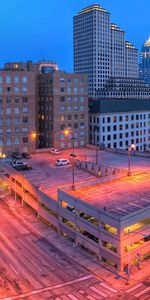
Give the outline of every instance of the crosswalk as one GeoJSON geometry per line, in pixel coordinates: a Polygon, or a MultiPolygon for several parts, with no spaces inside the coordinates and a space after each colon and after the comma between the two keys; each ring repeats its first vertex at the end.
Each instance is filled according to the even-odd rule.
{"type": "MultiPolygon", "coordinates": [[[[139,297],[143,296],[147,296],[150,295],[150,277],[149,277],[146,282],[147,283],[143,282],[145,283],[139,283],[136,285],[130,288],[125,291],[128,296],[131,295],[129,296],[134,296],[135,298],[136,300],[136,298],[139,299],[139,297]]],[[[150,298],[146,298],[146,299],[150,299],[150,298]]]]}
{"type": "MultiPolygon", "coordinates": [[[[71,292],[62,294],[54,298],[56,300],[98,300],[96,299],[101,300],[105,299],[107,300],[115,297],[119,291],[105,282],[101,282],[93,284],[85,289],[81,289],[75,292],[71,292]]],[[[146,282],[140,283],[130,288],[125,291],[127,299],[130,299],[130,297],[134,297],[134,299],[150,299],[150,298],[148,298],[150,294],[150,278],[148,278],[146,282]],[[138,298],[140,297],[144,297],[145,296],[146,298],[138,298]]]]}
{"type": "Polygon", "coordinates": [[[116,293],[117,295],[118,291],[118,290],[103,282],[101,282],[96,284],[95,284],[86,288],[85,290],[81,289],[79,291],[75,292],[66,293],[62,295],[55,297],[55,300],[82,300],[80,299],[89,300],[94,300],[98,299],[100,300],[113,298],[116,293]]]}

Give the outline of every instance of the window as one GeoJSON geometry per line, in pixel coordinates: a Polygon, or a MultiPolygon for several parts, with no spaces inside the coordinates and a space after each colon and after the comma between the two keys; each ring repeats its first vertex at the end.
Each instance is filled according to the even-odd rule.
{"type": "Polygon", "coordinates": [[[4,88],[0,87],[0,93],[2,93],[3,89],[4,88]]]}
{"type": "Polygon", "coordinates": [[[6,114],[11,114],[11,108],[6,108],[6,114]]]}
{"type": "Polygon", "coordinates": [[[84,110],[84,106],[81,105],[80,107],[80,111],[83,111],[84,110]]]}
{"type": "Polygon", "coordinates": [[[23,117],[23,123],[28,123],[28,117],[23,117]]]}
{"type": "Polygon", "coordinates": [[[15,108],[15,111],[14,109],[15,114],[19,114],[19,108],[15,108]]]}
{"type": "Polygon", "coordinates": [[[6,141],[6,145],[11,145],[11,139],[7,139],[6,141]]]}
{"type": "Polygon", "coordinates": [[[10,125],[11,123],[11,119],[6,119],[6,125],[10,125]]]}
{"type": "Polygon", "coordinates": [[[17,125],[20,123],[20,118],[19,117],[14,119],[14,124],[17,125]]]}
{"type": "Polygon", "coordinates": [[[60,97],[60,102],[65,102],[65,97],[63,96],[60,97]]]}
{"type": "Polygon", "coordinates": [[[23,143],[28,143],[28,137],[23,137],[23,143]]]}
{"type": "Polygon", "coordinates": [[[23,87],[22,90],[23,93],[27,93],[28,92],[28,88],[27,87],[23,87]]]}
{"type": "Polygon", "coordinates": [[[67,93],[70,94],[71,92],[71,88],[69,86],[67,89],[67,93]]]}
{"type": "Polygon", "coordinates": [[[80,93],[84,93],[84,88],[82,86],[80,89],[80,93]]]}
{"type": "Polygon", "coordinates": [[[15,129],[15,133],[19,133],[20,131],[19,127],[16,127],[15,129]]]}
{"type": "Polygon", "coordinates": [[[4,82],[3,81],[2,76],[0,76],[0,83],[4,82]]]}
{"type": "Polygon", "coordinates": [[[62,105],[60,108],[60,111],[64,111],[65,109],[64,105],[63,107],[62,105]]]}
{"type": "Polygon", "coordinates": [[[68,97],[68,102],[71,102],[72,101],[71,97],[68,97]]]}
{"type": "Polygon", "coordinates": [[[6,83],[10,83],[11,82],[11,78],[8,74],[6,77],[6,83]]]}
{"type": "Polygon", "coordinates": [[[14,90],[15,93],[19,93],[19,88],[17,87],[15,87],[14,90]]]}
{"type": "Polygon", "coordinates": [[[3,129],[0,129],[0,135],[3,134],[3,129]]]}
{"type": "Polygon", "coordinates": [[[7,128],[6,132],[7,134],[11,134],[12,130],[9,128],[7,128]]]}
{"type": "Polygon", "coordinates": [[[27,129],[26,127],[22,129],[23,134],[24,133],[27,133],[28,131],[28,127],[27,129]]]}
{"type": "Polygon", "coordinates": [[[65,120],[65,116],[63,115],[62,116],[61,114],[60,121],[64,121],[65,120]]]}
{"type": "Polygon", "coordinates": [[[84,97],[82,95],[80,98],[80,102],[83,103],[84,103],[84,97]]]}
{"type": "Polygon", "coordinates": [[[78,102],[78,97],[74,97],[74,102],[78,102]]]}
{"type": "Polygon", "coordinates": [[[23,113],[28,113],[29,111],[28,107],[23,107],[23,113]]]}
{"type": "Polygon", "coordinates": [[[17,137],[15,139],[15,144],[18,144],[16,145],[20,144],[20,139],[21,138],[17,137]]]}
{"type": "Polygon", "coordinates": [[[22,100],[23,103],[27,103],[28,101],[28,97],[23,97],[22,100]]]}
{"type": "Polygon", "coordinates": [[[22,77],[22,82],[25,83],[28,81],[27,77],[25,76],[22,77]]]}
{"type": "Polygon", "coordinates": [[[19,97],[15,97],[15,101],[13,102],[18,103],[19,103],[19,97]]]}
{"type": "Polygon", "coordinates": [[[20,77],[16,76],[14,78],[14,83],[18,83],[19,82],[19,78],[20,77]]]}
{"type": "Polygon", "coordinates": [[[74,94],[77,94],[78,90],[76,86],[74,89],[74,94]]]}
{"type": "Polygon", "coordinates": [[[6,103],[11,103],[11,97],[6,97],[6,103]]]}

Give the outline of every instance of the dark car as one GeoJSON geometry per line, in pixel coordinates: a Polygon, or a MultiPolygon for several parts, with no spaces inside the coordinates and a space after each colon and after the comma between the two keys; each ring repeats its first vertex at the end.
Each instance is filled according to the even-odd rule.
{"type": "Polygon", "coordinates": [[[23,157],[19,154],[21,153],[15,152],[12,153],[12,158],[19,159],[21,159],[23,157]]]}
{"type": "Polygon", "coordinates": [[[26,159],[30,159],[31,158],[30,154],[25,152],[26,153],[22,153],[22,157],[26,159]]]}

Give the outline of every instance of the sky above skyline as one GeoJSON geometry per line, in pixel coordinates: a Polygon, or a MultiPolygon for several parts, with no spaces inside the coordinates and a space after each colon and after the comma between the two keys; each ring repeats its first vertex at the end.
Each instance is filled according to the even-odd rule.
{"type": "Polygon", "coordinates": [[[126,39],[132,43],[140,50],[142,45],[150,35],[150,20],[149,16],[150,6],[150,0],[128,0],[124,1],[120,0],[103,0],[99,1],[79,0],[26,0],[0,0],[0,12],[1,10],[0,27],[1,28],[0,41],[1,48],[0,63],[1,67],[5,62],[12,61],[20,61],[31,60],[35,61],[43,59],[52,60],[56,61],[61,69],[68,71],[73,71],[73,16],[77,14],[79,10],[93,4],[98,3],[108,11],[111,13],[111,22],[113,22],[120,26],[126,33],[126,39]]]}

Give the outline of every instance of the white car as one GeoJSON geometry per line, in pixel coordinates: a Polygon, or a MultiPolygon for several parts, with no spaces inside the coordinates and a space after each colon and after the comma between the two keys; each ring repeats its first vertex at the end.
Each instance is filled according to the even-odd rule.
{"type": "Polygon", "coordinates": [[[59,166],[69,165],[70,163],[70,161],[66,159],[59,159],[56,161],[56,165],[59,166]]]}
{"type": "Polygon", "coordinates": [[[60,152],[58,149],[52,148],[50,149],[50,153],[57,155],[61,153],[60,152]]]}

